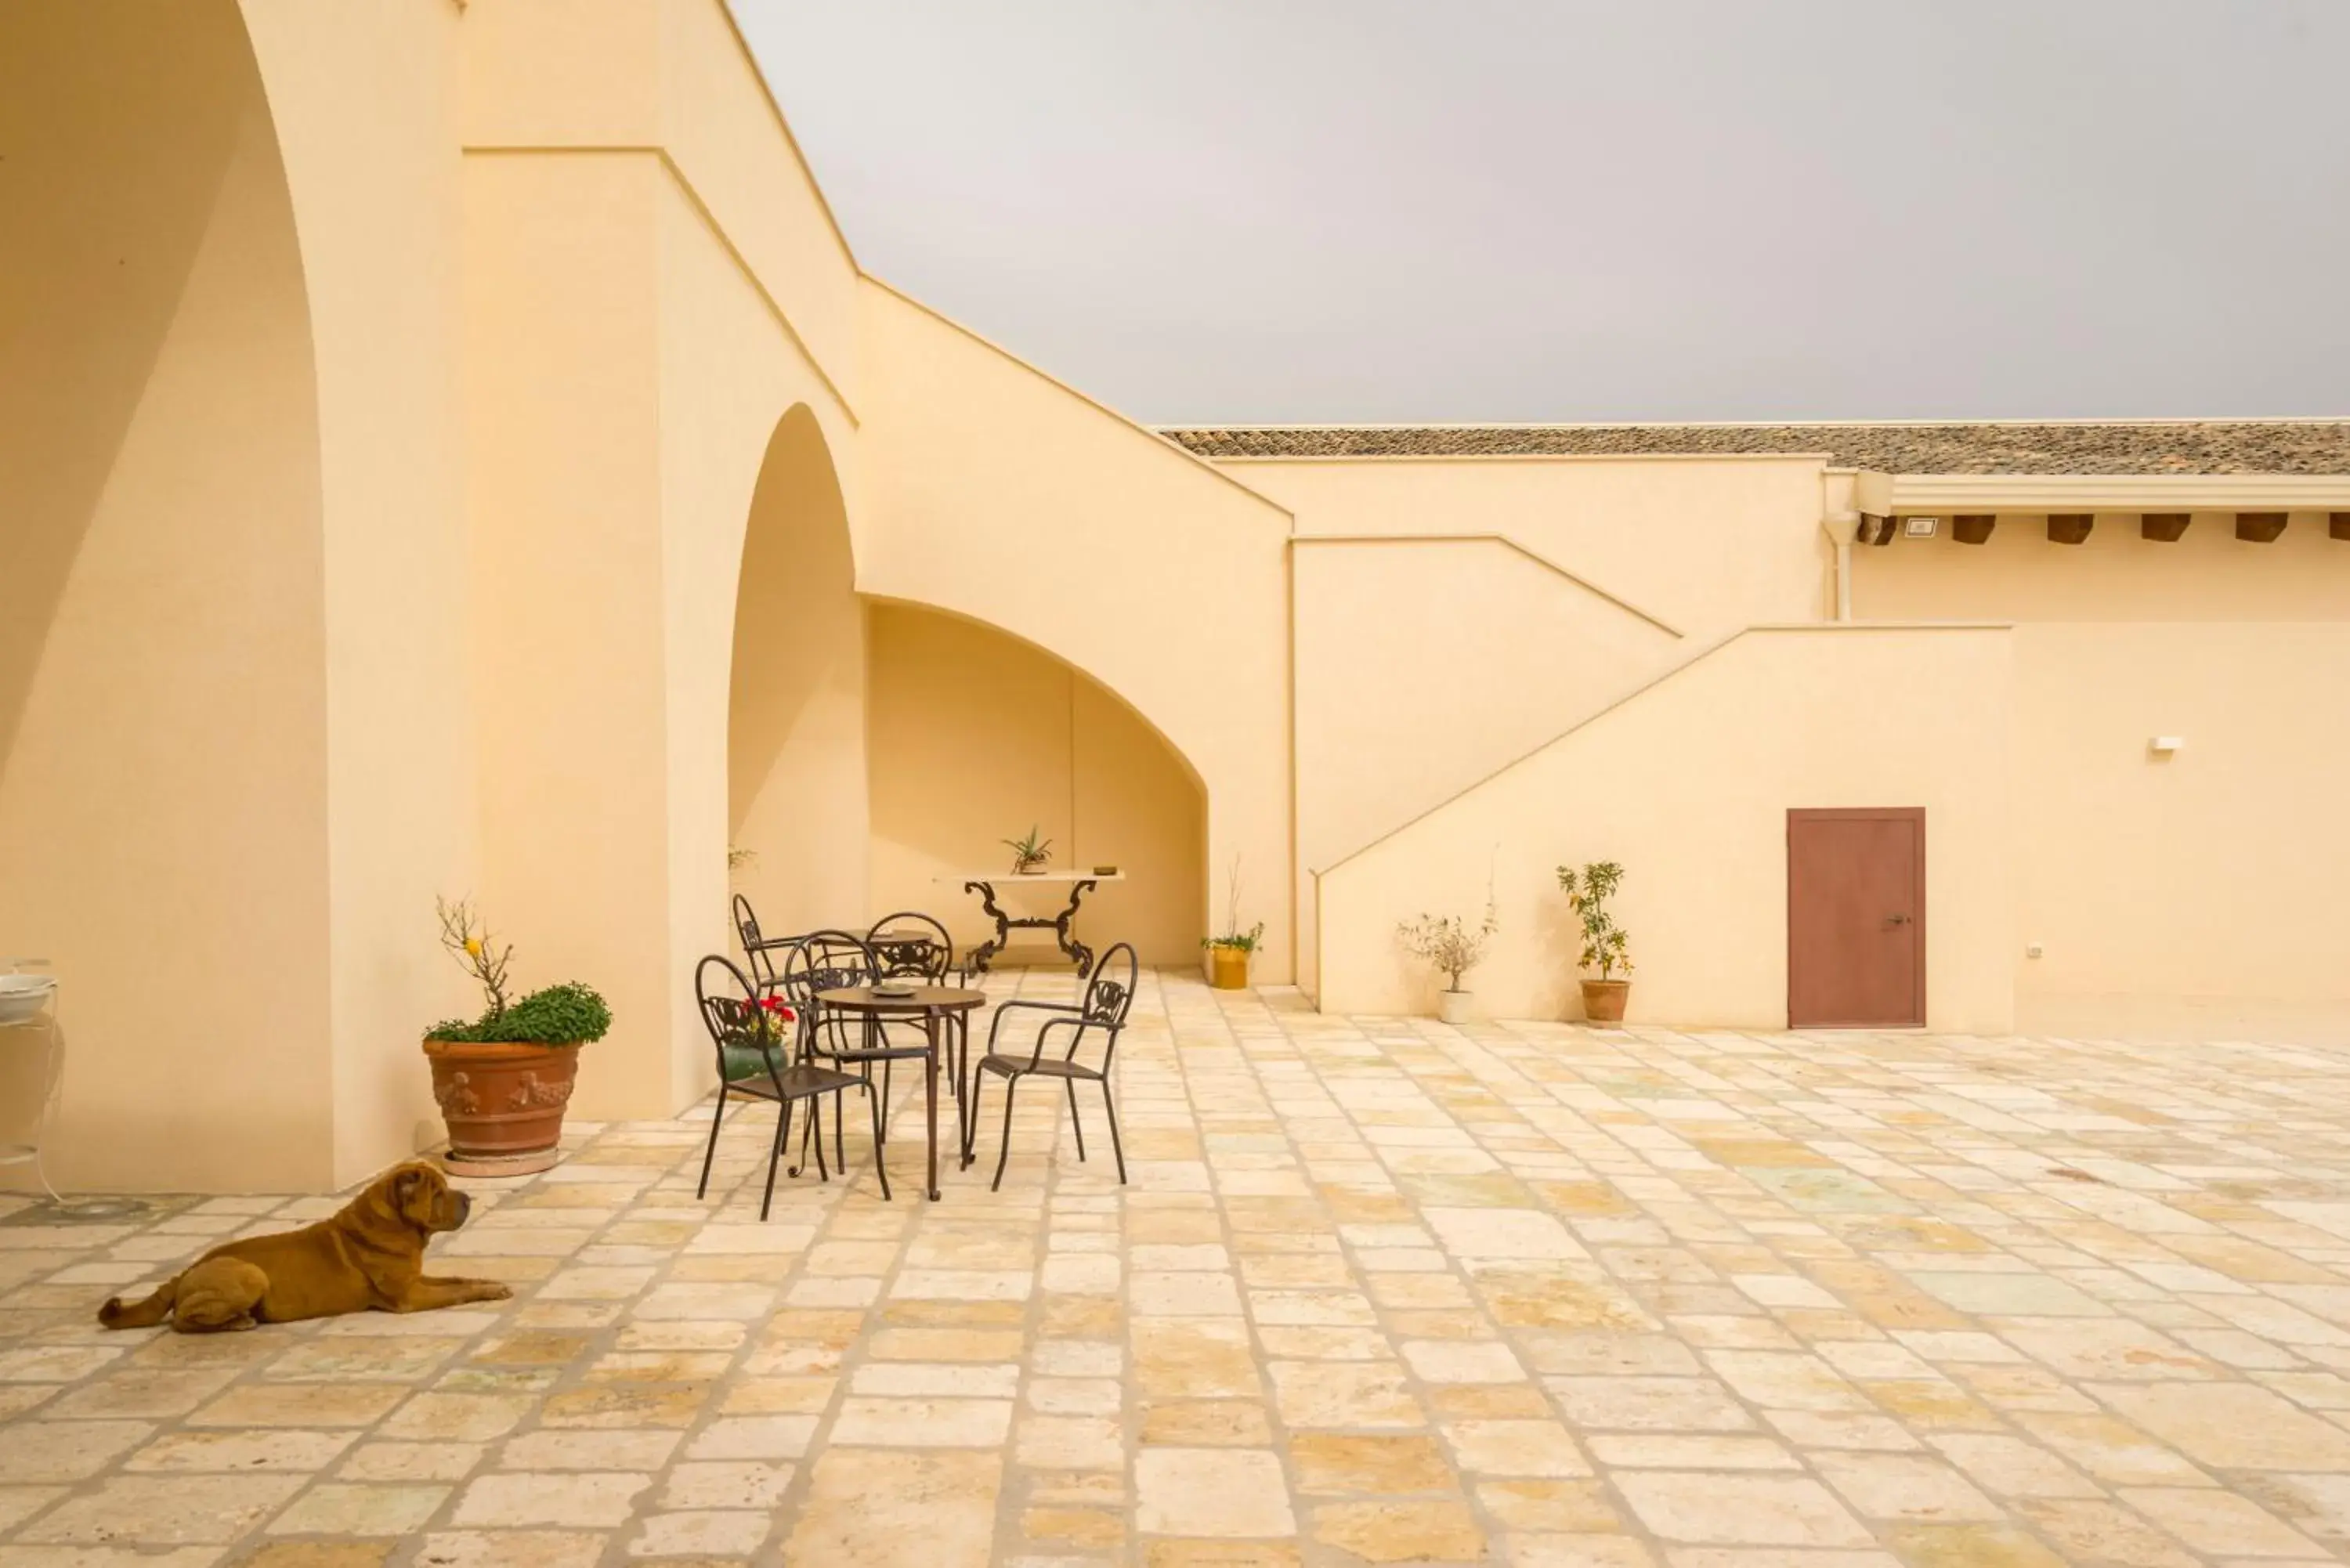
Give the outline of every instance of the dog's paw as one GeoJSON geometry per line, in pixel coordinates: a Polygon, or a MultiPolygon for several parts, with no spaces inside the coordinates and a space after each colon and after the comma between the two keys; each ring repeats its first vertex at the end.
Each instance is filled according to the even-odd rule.
{"type": "Polygon", "coordinates": [[[501,1301],[512,1299],[515,1294],[514,1289],[506,1284],[495,1282],[485,1282],[482,1288],[481,1299],[484,1301],[501,1301]]]}

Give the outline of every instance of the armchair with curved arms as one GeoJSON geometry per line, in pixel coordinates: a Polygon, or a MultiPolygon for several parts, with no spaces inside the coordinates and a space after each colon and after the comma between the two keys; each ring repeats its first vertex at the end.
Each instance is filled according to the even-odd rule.
{"type": "Polygon", "coordinates": [[[991,1190],[999,1189],[1008,1158],[1014,1091],[1019,1078],[1033,1075],[1060,1078],[1067,1094],[1080,1161],[1086,1158],[1076,1088],[1077,1080],[1096,1082],[1101,1085],[1121,1186],[1127,1179],[1109,1075],[1117,1044],[1133,1003],[1139,963],[1133,946],[1121,941],[1107,950],[1095,965],[1082,1000],[1069,1004],[1016,1000],[1000,1003],[991,1023],[987,1049],[973,1077],[963,1142],[963,1165],[973,1162],[982,1085],[990,1075],[1004,1077],[1006,1085],[1003,1143],[991,1190]],[[1000,1052],[996,1043],[1006,1015],[1022,1012],[1045,1013],[1027,1055],[1000,1052]],[[1096,1033],[1103,1039],[1102,1061],[1098,1069],[1077,1061],[1078,1050],[1096,1033]],[[1047,1044],[1057,1028],[1070,1031],[1066,1050],[1056,1059],[1045,1055],[1047,1044]]]}

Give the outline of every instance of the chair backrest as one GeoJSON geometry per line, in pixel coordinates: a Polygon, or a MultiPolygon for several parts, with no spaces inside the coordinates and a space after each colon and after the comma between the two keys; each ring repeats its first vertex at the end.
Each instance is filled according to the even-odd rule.
{"type": "Polygon", "coordinates": [[[831,1044],[816,1046],[827,1054],[845,1048],[867,1033],[862,1020],[853,1022],[837,1011],[822,1014],[814,999],[820,991],[873,984],[882,974],[880,963],[861,936],[843,929],[823,929],[806,934],[785,950],[777,982],[786,999],[797,1009],[802,1022],[802,1038],[815,1045],[818,1032],[829,1037],[831,1044]]]}
{"type": "Polygon", "coordinates": [[[736,893],[732,899],[733,920],[744,957],[744,966],[750,977],[760,986],[772,988],[778,979],[774,943],[764,932],[751,903],[743,894],[736,893]]]}
{"type": "Polygon", "coordinates": [[[1094,967],[1081,1003],[1085,1023],[1115,1031],[1123,1027],[1133,1003],[1139,973],[1139,958],[1131,944],[1120,941],[1103,953],[1094,967]]]}
{"type": "Polygon", "coordinates": [[[952,942],[944,926],[934,918],[918,911],[900,911],[874,923],[866,940],[885,977],[920,977],[934,984],[942,983],[953,963],[952,942]]]}
{"type": "Polygon", "coordinates": [[[724,955],[712,954],[702,960],[695,970],[695,989],[698,1006],[716,1054],[721,1081],[733,1082],[744,1076],[745,1053],[762,1057],[772,1078],[789,1055],[790,1040],[780,1034],[772,1036],[773,1051],[763,1050],[760,1043],[770,1038],[760,1023],[763,1014],[758,990],[746,973],[724,955]],[[730,1049],[738,1054],[730,1060],[730,1049]]]}
{"type": "Polygon", "coordinates": [[[747,952],[755,950],[762,940],[761,928],[752,906],[744,895],[736,892],[732,898],[733,916],[738,937],[747,952]]]}

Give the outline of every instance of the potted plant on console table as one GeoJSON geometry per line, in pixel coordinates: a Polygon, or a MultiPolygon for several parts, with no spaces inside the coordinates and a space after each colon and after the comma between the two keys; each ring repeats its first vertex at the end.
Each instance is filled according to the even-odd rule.
{"type": "Polygon", "coordinates": [[[1628,974],[1634,967],[1627,951],[1627,937],[1604,906],[1618,888],[1625,871],[1617,862],[1600,862],[1586,865],[1579,871],[1564,864],[1555,868],[1557,879],[1582,927],[1584,943],[1579,961],[1585,970],[1597,969],[1598,979],[1582,978],[1580,985],[1586,1015],[1591,1022],[1617,1023],[1624,1019],[1630,981],[1616,978],[1618,970],[1628,974]]]}
{"type": "Polygon", "coordinates": [[[450,1141],[442,1163],[452,1173],[476,1176],[524,1175],[546,1169],[557,1162],[564,1114],[574,1086],[579,1048],[606,1035],[612,1019],[608,1004],[592,988],[574,982],[551,986],[508,1002],[506,971],[513,949],[497,945],[469,903],[436,902],[443,945],[484,988],[486,1008],[476,1020],[449,1020],[432,1027],[422,1043],[450,1141]]]}

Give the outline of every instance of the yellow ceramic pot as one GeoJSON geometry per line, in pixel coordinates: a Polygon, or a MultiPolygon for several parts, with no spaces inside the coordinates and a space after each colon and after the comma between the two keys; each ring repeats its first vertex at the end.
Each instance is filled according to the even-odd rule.
{"type": "Polygon", "coordinates": [[[1249,950],[1231,946],[1212,945],[1208,950],[1211,961],[1211,983],[1214,989],[1237,991],[1248,988],[1249,950]]]}

